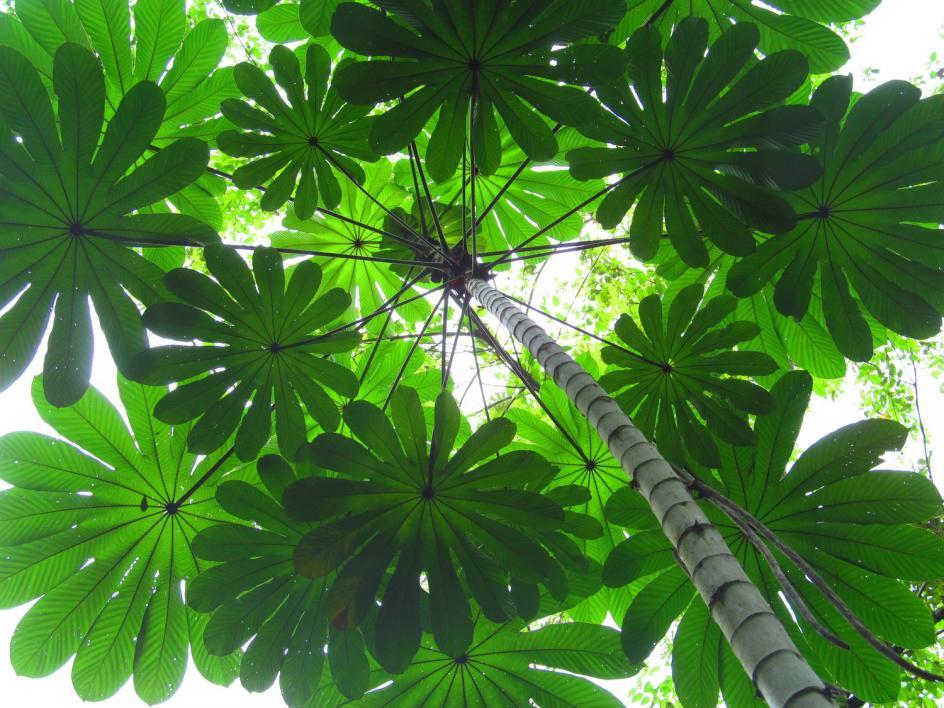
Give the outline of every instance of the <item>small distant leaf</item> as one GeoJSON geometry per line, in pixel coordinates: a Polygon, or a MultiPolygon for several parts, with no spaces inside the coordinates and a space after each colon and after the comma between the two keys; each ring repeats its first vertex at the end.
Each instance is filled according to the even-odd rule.
{"type": "Polygon", "coordinates": [[[102,700],[115,694],[132,675],[137,696],[151,704],[168,700],[182,683],[191,643],[201,669],[221,684],[233,679],[201,658],[202,638],[188,619],[181,595],[181,581],[189,582],[205,566],[190,553],[195,534],[226,515],[213,501],[214,488],[221,480],[236,478],[241,471],[224,453],[197,459],[181,443],[188,426],[169,427],[152,416],[151,409],[163,391],[119,379],[118,389],[131,431],[116,408],[98,391],[91,387],[74,406],[56,409],[44,400],[42,379],[35,379],[32,398],[40,415],[64,440],[21,431],[0,437],[0,477],[13,487],[0,495],[0,605],[10,608],[37,599],[16,628],[11,645],[11,661],[18,674],[37,677],[53,673],[72,658],[72,683],[82,700],[102,700]]]}

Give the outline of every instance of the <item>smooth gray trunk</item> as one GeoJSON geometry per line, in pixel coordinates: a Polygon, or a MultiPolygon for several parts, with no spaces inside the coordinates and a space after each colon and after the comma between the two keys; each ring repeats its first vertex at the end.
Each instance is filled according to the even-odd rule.
{"type": "Polygon", "coordinates": [[[689,490],[658,451],[598,383],[513,302],[482,279],[468,279],[466,289],[525,346],[556,384],[593,426],[612,454],[649,504],[667,537],[676,549],[678,561],[690,577],[738,659],[764,699],[773,707],[824,707],[834,705],[825,686],[796,648],[782,624],[729,549],[720,534],[695,502],[689,490]]]}

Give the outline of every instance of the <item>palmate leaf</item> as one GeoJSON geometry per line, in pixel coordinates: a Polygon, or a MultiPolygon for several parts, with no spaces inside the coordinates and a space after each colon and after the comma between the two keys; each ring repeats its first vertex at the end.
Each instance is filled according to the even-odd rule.
{"type": "MultiPolygon", "coordinates": [[[[822,313],[822,304],[818,286],[813,289],[810,308],[801,320],[782,317],[775,307],[773,286],[769,286],[750,297],[738,299],[737,306],[726,322],[741,320],[757,324],[757,336],[738,345],[740,350],[758,351],[768,355],[775,361],[779,371],[797,368],[807,370],[814,378],[825,379],[842,378],[846,372],[846,359],[838,349],[827,331],[822,313]]],[[[672,281],[666,289],[665,296],[672,297],[687,286],[696,283],[707,284],[705,294],[706,300],[726,293],[725,279],[736,258],[713,247],[709,248],[709,266],[705,269],[690,269],[675,258],[674,251],[666,247],[657,256],[658,274],[672,281]]],[[[880,341],[886,338],[882,333],[883,327],[873,320],[869,322],[873,340],[880,341]]],[[[762,384],[773,383],[768,376],[758,378],[762,384]]]]}
{"type": "Polygon", "coordinates": [[[198,669],[209,679],[227,686],[236,676],[238,657],[209,657],[202,644],[202,620],[184,605],[180,587],[203,567],[189,551],[194,535],[208,524],[226,517],[213,501],[214,487],[220,479],[238,479],[243,470],[224,454],[198,458],[185,450],[186,427],[170,427],[153,417],[150,409],[164,391],[118,379],[118,390],[131,431],[116,408],[93,387],[70,408],[54,408],[45,401],[38,377],[33,386],[33,400],[40,415],[65,441],[30,432],[14,432],[0,438],[0,477],[13,487],[0,493],[0,604],[8,608],[39,598],[17,626],[11,645],[11,662],[19,675],[48,676],[74,656],[72,683],[83,700],[101,700],[114,694],[133,675],[136,692],[148,704],[167,700],[179,687],[188,662],[188,644],[198,669]]]}
{"type": "MultiPolygon", "coordinates": [[[[811,378],[804,372],[789,372],[770,391],[776,403],[773,413],[757,418],[753,450],[722,446],[722,463],[716,478],[704,474],[704,480],[758,519],[808,562],[870,629],[884,641],[911,650],[934,643],[933,619],[905,582],[940,578],[944,573],[944,541],[920,525],[940,512],[941,499],[932,482],[918,473],[874,469],[885,451],[900,449],[907,431],[892,420],[869,420],[841,428],[810,446],[785,473],[810,396],[811,378]]],[[[827,642],[792,608],[788,611],[784,597],[761,556],[734,525],[713,508],[705,508],[746,570],[789,629],[800,647],[819,668],[823,677],[869,702],[895,701],[900,687],[899,669],[882,656],[846,623],[798,568],[778,552],[778,560],[818,621],[850,646],[847,651],[827,642]]],[[[729,704],[732,696],[745,694],[738,673],[729,671],[734,657],[716,629],[705,620],[703,603],[695,602],[685,611],[674,641],[673,678],[686,705],[714,705],[720,688],[729,704]]],[[[614,569],[633,562],[642,574],[659,573],[631,604],[624,623],[624,643],[633,660],[649,650],[625,629],[648,611],[641,598],[665,596],[668,585],[678,586],[675,592],[691,597],[694,591],[688,579],[675,568],[669,544],[657,533],[634,534],[615,554],[614,569]]],[[[679,602],[664,611],[662,633],[688,604],[679,602]]]]}
{"type": "Polygon", "coordinates": [[[354,63],[338,70],[337,87],[345,101],[369,105],[404,98],[379,118],[371,129],[370,144],[379,152],[387,154],[403,150],[438,111],[426,153],[428,172],[436,182],[452,177],[465,150],[470,106],[473,102],[471,140],[475,143],[476,165],[487,173],[500,165],[501,136],[496,111],[513,140],[532,159],[549,160],[557,153],[557,141],[542,115],[568,126],[597,120],[600,111],[596,100],[576,86],[605,84],[619,76],[623,61],[615,47],[573,42],[601,34],[614,26],[626,11],[624,0],[555,0],[544,3],[509,0],[447,0],[431,4],[425,0],[377,0],[373,2],[390,15],[356,3],[341,3],[332,19],[332,33],[343,46],[362,55],[393,57],[354,63]]]}
{"type": "Polygon", "coordinates": [[[198,419],[187,440],[191,450],[206,455],[224,444],[238,427],[234,450],[241,460],[253,460],[270,437],[273,408],[279,448],[289,460],[307,439],[303,407],[325,430],[334,430],[341,420],[337,407],[323,387],[350,396],[356,393],[358,382],[352,371],[330,360],[326,355],[353,350],[361,336],[351,330],[331,331],[329,326],[349,307],[350,296],[337,287],[319,295],[322,279],[321,269],[309,260],[295,265],[286,283],[281,255],[269,248],[254,249],[251,269],[233,249],[217,245],[204,249],[207,268],[216,281],[196,271],[178,268],[165,277],[166,286],[184,302],[155,304],[144,313],[148,329],[166,338],[204,341],[203,346],[167,345],[144,351],[134,360],[134,376],[145,383],[185,382],[158,402],[154,413],[165,422],[178,423],[198,419]]]}
{"type": "MultiPolygon", "coordinates": [[[[8,21],[33,38],[41,52],[51,57],[63,42],[72,41],[93,50],[104,64],[106,98],[105,119],[110,119],[124,95],[137,81],[148,80],[156,82],[164,92],[167,105],[160,124],[150,144],[157,147],[166,147],[180,137],[194,137],[211,143],[228,122],[219,116],[220,101],[240,95],[232,77],[233,67],[217,68],[227,47],[228,35],[222,19],[205,19],[189,27],[184,5],[176,0],[143,0],[134,5],[134,32],[131,25],[132,13],[125,0],[78,0],[74,3],[51,3],[44,0],[17,0],[16,16],[10,15],[8,21]]],[[[167,199],[176,210],[205,222],[217,229],[222,228],[222,215],[214,194],[220,189],[218,178],[206,174],[167,199]]],[[[45,57],[27,54],[44,78],[52,78],[45,57]]],[[[159,264],[158,255],[146,252],[146,256],[159,264]]],[[[10,42],[12,47],[24,52],[22,47],[10,42]]],[[[0,45],[6,43],[0,31],[0,45]]]]}
{"type": "Polygon", "coordinates": [[[260,13],[255,20],[256,28],[263,39],[276,44],[283,44],[308,40],[309,34],[302,25],[300,17],[300,5],[296,2],[285,2],[274,6],[260,13]]]}
{"type": "Polygon", "coordinates": [[[134,5],[134,29],[132,33],[132,13],[128,3],[121,0],[77,0],[74,4],[46,2],[42,0],[16,0],[16,16],[28,32],[51,57],[63,42],[75,42],[95,51],[104,65],[107,101],[105,112],[106,118],[111,116],[124,96],[136,82],[147,80],[157,83],[166,95],[167,108],[152,143],[162,148],[177,138],[189,136],[210,141],[226,122],[217,117],[220,101],[239,94],[232,79],[232,67],[217,68],[227,46],[227,32],[222,19],[205,19],[188,28],[184,5],[174,0],[142,0],[134,5]]]}
{"type": "MultiPolygon", "coordinates": [[[[359,225],[317,213],[303,221],[290,214],[282,221],[286,229],[271,234],[272,246],[369,257],[388,256],[383,235],[364,227],[383,229],[385,225],[384,209],[366,196],[365,191],[383,205],[395,205],[403,201],[406,193],[392,179],[393,168],[389,161],[383,160],[365,167],[364,192],[349,180],[342,181],[340,211],[359,225]]],[[[404,284],[403,275],[410,273],[410,266],[396,273],[387,263],[327,257],[319,257],[314,260],[321,266],[326,281],[336,284],[352,296],[351,308],[345,318],[353,320],[365,316],[381,308],[404,284]]],[[[397,315],[410,322],[424,320],[430,311],[430,304],[421,298],[396,308],[397,315]]],[[[383,325],[384,317],[376,317],[365,325],[368,331],[376,332],[383,325]]],[[[411,290],[402,295],[402,301],[411,299],[416,293],[411,290]]],[[[406,258],[412,260],[415,255],[408,253],[406,258]]],[[[411,275],[420,274],[417,268],[411,275]]]]}
{"type": "Polygon", "coordinates": [[[757,384],[735,377],[768,375],[776,370],[775,361],[765,354],[753,351],[732,351],[733,347],[758,336],[757,325],[744,321],[725,322],[735,311],[737,300],[729,295],[722,295],[702,303],[703,286],[694,284],[684,288],[668,303],[656,295],[647,296],[639,304],[639,326],[629,315],[622,315],[615,326],[615,333],[626,347],[605,346],[602,351],[603,361],[616,366],[601,377],[600,382],[647,436],[656,441],[663,454],[676,461],[691,459],[710,467],[717,467],[721,461],[713,435],[735,445],[750,445],[754,439],[745,415],[770,413],[772,405],[769,393],[757,384]]]}
{"type": "MultiPolygon", "coordinates": [[[[285,489],[297,480],[294,470],[283,458],[272,455],[261,457],[256,468],[264,489],[241,481],[225,482],[217,488],[216,498],[221,507],[247,524],[224,523],[207,527],[194,539],[193,548],[197,557],[218,563],[201,573],[188,587],[188,605],[200,613],[212,613],[203,634],[208,652],[225,656],[245,645],[239,672],[242,687],[255,692],[267,690],[278,679],[283,698],[290,707],[305,706],[321,682],[326,660],[324,648],[329,642],[327,601],[328,578],[311,579],[299,576],[293,563],[293,550],[312,526],[288,517],[279,502],[285,489]]],[[[347,698],[357,698],[368,688],[369,668],[359,630],[331,630],[330,642],[339,648],[326,654],[339,690],[347,698]]]]}
{"type": "MultiPolygon", "coordinates": [[[[529,158],[507,133],[501,141],[501,150],[493,156],[501,162],[495,167],[484,166],[472,171],[475,182],[478,221],[486,207],[491,207],[478,229],[478,252],[505,250],[528,241],[529,246],[541,246],[553,241],[570,241],[580,236],[583,225],[583,217],[579,210],[565,216],[603,187],[602,181],[592,180],[577,182],[571,179],[564,166],[558,160],[521,167],[529,158]],[[545,232],[532,240],[536,232],[547,228],[545,232]]],[[[462,205],[463,178],[461,169],[449,179],[431,186],[434,198],[443,203],[462,205]]],[[[555,134],[561,152],[592,143],[575,129],[564,127],[555,134]]],[[[397,162],[397,179],[400,184],[410,184],[410,167],[408,161],[397,162]]],[[[422,151],[424,142],[422,134],[416,141],[422,151]]],[[[467,207],[469,186],[465,184],[467,207]]],[[[465,225],[468,232],[471,228],[471,221],[465,225]]]]}
{"type": "Polygon", "coordinates": [[[630,248],[640,260],[654,258],[664,229],[682,260],[695,268],[707,265],[708,255],[703,236],[726,252],[747,255],[756,247],[751,227],[774,233],[786,232],[796,224],[795,213],[778,191],[806,187],[821,174],[816,161],[790,149],[814,137],[823,119],[809,106],[776,106],[800,86],[807,77],[807,62],[795,51],[781,51],[758,62],[753,59],[759,36],[756,26],[742,23],[725,31],[707,50],[708,28],[704,19],[688,18],[679,23],[665,46],[657,28],[645,27],[632,34],[626,50],[630,84],[618,83],[598,90],[599,97],[612,112],[597,122],[579,127],[585,135],[616,147],[578,148],[567,153],[571,175],[578,180],[622,174],[619,184],[601,201],[595,216],[606,229],[616,226],[635,203],[630,229],[630,248]],[[661,75],[663,64],[666,72],[664,95],[661,75]]]}
{"type": "Polygon", "coordinates": [[[727,285],[737,296],[750,296],[775,279],[774,301],[779,312],[799,319],[808,311],[813,290],[819,284],[825,324],[840,351],[851,360],[866,361],[872,356],[872,338],[862,308],[888,330],[920,340],[939,332],[944,303],[944,243],[937,225],[944,220],[944,97],[936,96],[921,100],[919,89],[899,80],[881,85],[858,99],[850,109],[852,76],[827,78],[814,94],[811,104],[825,116],[828,124],[822,137],[812,144],[814,155],[823,165],[823,179],[789,197],[792,204],[804,217],[794,229],[766,240],[755,253],[739,261],[728,274],[727,285]]]}
{"type": "MultiPolygon", "coordinates": [[[[583,499],[570,509],[596,519],[603,527],[603,533],[595,538],[579,538],[575,541],[588,557],[602,563],[624,537],[622,527],[610,524],[602,512],[614,491],[627,486],[627,477],[595,432],[558,387],[549,383],[540,387],[541,398],[555,420],[575,443],[579,451],[543,416],[531,406],[518,404],[505,414],[517,427],[517,446],[545,455],[560,471],[547,488],[552,497],[555,489],[561,487],[557,493],[578,494],[583,499]]],[[[569,615],[579,621],[599,623],[604,620],[608,611],[615,617],[621,617],[629,600],[629,593],[624,590],[613,592],[607,588],[602,589],[568,611],[569,615]]],[[[580,356],[577,362],[594,377],[598,374],[595,362],[589,356],[580,356]]]]}
{"type": "Polygon", "coordinates": [[[478,705],[509,707],[526,705],[615,707],[622,705],[618,698],[585,677],[607,680],[625,679],[638,671],[620,653],[618,631],[596,624],[574,623],[552,623],[533,631],[523,630],[521,621],[512,621],[497,625],[480,616],[475,619],[472,641],[468,650],[459,656],[452,656],[438,649],[433,642],[425,639],[417,654],[416,661],[390,685],[366,694],[359,702],[366,706],[478,705]]]}
{"type": "Polygon", "coordinates": [[[148,304],[168,296],[160,284],[161,271],[132,249],[134,245],[159,246],[190,243],[203,244],[219,240],[215,231],[187,215],[133,213],[178,192],[202,175],[208,160],[207,145],[193,138],[181,138],[127,173],[150,145],[166,109],[163,91],[148,80],[136,84],[125,94],[102,136],[105,91],[101,65],[90,52],[75,44],[64,44],[56,52],[52,74],[58,109],[55,114],[38,72],[23,55],[7,47],[0,47],[0,117],[11,131],[2,127],[0,149],[0,303],[11,306],[0,318],[0,388],[6,388],[27,368],[38,347],[54,308],[56,312],[43,369],[48,401],[64,407],[78,400],[87,388],[92,360],[91,300],[116,363],[125,371],[133,354],[147,346],[145,332],[135,300],[148,304]]]}
{"type": "Polygon", "coordinates": [[[397,674],[407,669],[420,646],[422,631],[420,574],[426,572],[432,633],[439,648],[450,656],[460,657],[474,640],[470,593],[486,616],[499,623],[519,614],[531,619],[538,611],[539,583],[561,600],[569,593],[565,567],[586,571],[587,562],[573,542],[563,533],[575,525],[577,514],[565,515],[562,505],[540,492],[557,470],[534,452],[522,451],[498,453],[512,441],[516,426],[506,419],[496,419],[479,428],[453,453],[454,443],[461,423],[457,403],[445,391],[436,400],[434,429],[429,437],[421,402],[413,389],[400,387],[391,399],[392,424],[378,407],[358,400],[344,407],[344,422],[363,444],[330,432],[319,436],[308,447],[311,464],[343,475],[339,478],[310,477],[290,486],[282,497],[289,515],[318,525],[302,539],[295,552],[295,562],[300,574],[317,579],[337,570],[329,595],[329,618],[336,627],[357,627],[374,606],[374,597],[379,595],[382,603],[373,626],[373,652],[384,669],[397,674]],[[385,588],[378,588],[389,566],[393,572],[385,588]]]}
{"type": "Polygon", "coordinates": [[[840,68],[849,58],[849,51],[842,38],[823,25],[846,22],[861,18],[877,7],[882,0],[773,0],[760,5],[749,0],[689,0],[666,3],[662,0],[629,0],[627,14],[612,35],[613,41],[622,42],[637,28],[654,17],[654,26],[666,29],[683,21],[689,15],[710,18],[709,32],[714,38],[729,28],[732,22],[756,24],[760,33],[760,50],[767,55],[785,49],[800,51],[808,58],[812,73],[826,73],[840,68]]]}
{"type": "Polygon", "coordinates": [[[297,56],[284,45],[274,46],[269,56],[275,80],[284,97],[261,69],[247,61],[237,65],[234,74],[237,86],[255,105],[235,99],[224,100],[221,113],[241,130],[226,131],[218,136],[219,149],[232,156],[258,158],[237,168],[233,176],[235,184],[242,189],[268,185],[259,205],[266,211],[278,210],[294,193],[294,214],[301,219],[311,217],[319,203],[331,209],[340,203],[342,195],[335,170],[361,183],[365,180],[364,171],[356,160],[376,160],[366,141],[371,121],[367,117],[368,109],[341,102],[333,83],[329,86],[332,70],[330,57],[323,47],[311,43],[305,52],[304,74],[297,56]]]}

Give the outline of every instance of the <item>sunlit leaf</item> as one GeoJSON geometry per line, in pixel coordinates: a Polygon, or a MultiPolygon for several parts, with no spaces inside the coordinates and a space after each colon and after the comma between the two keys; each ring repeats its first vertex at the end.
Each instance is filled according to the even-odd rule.
{"type": "Polygon", "coordinates": [[[199,670],[217,683],[227,684],[234,680],[238,657],[210,661],[202,650],[202,639],[184,606],[180,582],[190,580],[206,566],[191,555],[191,544],[198,531],[226,516],[213,501],[214,489],[222,479],[236,479],[243,472],[226,452],[199,458],[188,452],[184,443],[189,425],[170,427],[151,415],[153,404],[165,392],[119,379],[118,388],[130,431],[118,410],[98,391],[91,387],[75,405],[56,409],[44,401],[41,379],[35,379],[32,398],[40,415],[64,440],[29,432],[11,433],[0,438],[0,477],[13,487],[0,493],[0,604],[10,608],[38,598],[20,622],[11,641],[11,661],[18,674],[37,677],[51,674],[72,658],[72,683],[82,700],[101,700],[115,694],[132,675],[138,697],[151,704],[167,700],[181,684],[188,661],[189,643],[199,670]]]}
{"type": "Polygon", "coordinates": [[[4,128],[0,136],[0,172],[4,179],[0,192],[0,303],[13,306],[0,315],[0,388],[6,388],[24,372],[38,349],[51,315],[55,312],[44,367],[47,400],[64,407],[77,401],[87,388],[92,364],[92,327],[90,299],[117,365],[125,371],[133,355],[147,344],[135,299],[148,304],[169,297],[160,284],[162,272],[131,247],[212,243],[219,238],[211,228],[184,214],[137,214],[140,209],[169,197],[198,179],[208,163],[207,145],[193,138],[181,138],[129,171],[145,152],[160,127],[166,106],[164,94],[152,81],[142,81],[129,88],[102,134],[106,90],[100,63],[89,51],[75,44],[63,44],[55,53],[53,76],[58,110],[54,112],[40,75],[23,55],[7,47],[0,47],[0,117],[17,135],[4,128]]]}

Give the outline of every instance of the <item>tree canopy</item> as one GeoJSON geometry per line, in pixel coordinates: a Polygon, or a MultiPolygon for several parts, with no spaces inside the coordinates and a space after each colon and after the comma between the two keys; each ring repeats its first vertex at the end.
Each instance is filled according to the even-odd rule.
{"type": "Polygon", "coordinates": [[[195,0],[16,0],[0,16],[0,390],[34,372],[31,404],[57,436],[15,430],[0,437],[0,607],[32,604],[12,635],[10,661],[21,676],[45,677],[71,661],[72,684],[81,700],[107,700],[129,681],[148,705],[172,699],[191,662],[207,681],[259,693],[276,684],[291,708],[349,705],[611,706],[628,700],[617,682],[671,669],[671,694],[685,708],[813,695],[813,704],[934,700],[944,679],[937,623],[944,614],[944,538],[918,381],[919,363],[944,373],[944,96],[898,80],[856,92],[844,30],[881,1],[689,0],[195,0]],[[839,390],[848,371],[865,384],[873,417],[844,427],[824,425],[811,445],[796,444],[813,394],[839,390]],[[809,673],[770,683],[756,654],[783,638],[779,650],[809,673]],[[115,363],[117,400],[90,384],[95,356],[115,363]],[[923,443],[923,462],[909,470],[899,454],[911,430],[923,443]],[[553,271],[572,287],[535,302],[538,284],[553,271]]]}

